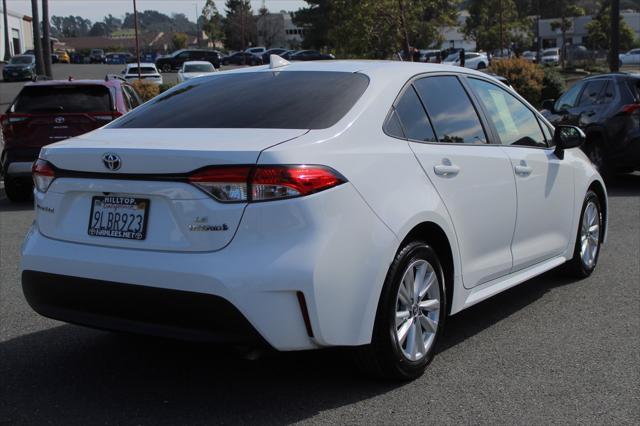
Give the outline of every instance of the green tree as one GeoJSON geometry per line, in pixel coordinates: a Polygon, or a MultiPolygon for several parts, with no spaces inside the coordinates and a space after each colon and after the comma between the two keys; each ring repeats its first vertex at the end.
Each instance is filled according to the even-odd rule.
{"type": "Polygon", "coordinates": [[[551,29],[554,30],[560,29],[562,36],[562,42],[560,60],[561,58],[561,67],[565,69],[566,48],[567,44],[566,35],[569,30],[574,26],[575,17],[583,16],[585,13],[584,9],[578,6],[573,2],[576,0],[558,0],[560,8],[560,19],[555,21],[551,22],[551,29]]]}
{"type": "Polygon", "coordinates": [[[172,38],[172,44],[175,50],[183,49],[187,47],[187,43],[188,39],[187,35],[183,33],[175,33],[172,38]]]}
{"type": "Polygon", "coordinates": [[[439,29],[443,26],[454,23],[457,11],[457,1],[443,0],[337,0],[328,1],[307,0],[309,7],[299,10],[295,15],[295,22],[305,28],[305,37],[304,46],[320,48],[327,47],[343,54],[368,57],[385,57],[400,50],[409,50],[410,46],[426,47],[442,42],[439,29]]]}
{"type": "Polygon", "coordinates": [[[223,20],[215,4],[214,0],[207,0],[201,12],[200,19],[199,17],[200,26],[207,35],[211,41],[222,40],[224,37],[223,24],[223,20]]]}
{"type": "Polygon", "coordinates": [[[329,31],[331,27],[331,23],[329,19],[332,14],[333,9],[332,0],[305,0],[308,6],[300,9],[294,13],[293,18],[294,23],[298,26],[304,28],[305,32],[302,47],[306,49],[322,49],[329,46],[329,31]]]}
{"type": "Polygon", "coordinates": [[[532,24],[526,16],[520,17],[514,0],[471,0],[469,7],[470,15],[465,22],[464,29],[465,35],[476,42],[478,49],[489,51],[500,49],[511,48],[514,44],[520,47],[530,44],[532,36],[531,31],[532,24]]]}
{"type": "MultiPolygon", "coordinates": [[[[610,13],[610,5],[605,3],[597,15],[592,18],[594,19],[585,26],[588,32],[586,44],[589,49],[609,49],[610,43],[611,24],[610,13]]],[[[633,29],[620,17],[619,29],[620,31],[620,48],[622,52],[630,49],[634,46],[635,36],[633,29]]]]}
{"type": "Polygon", "coordinates": [[[250,46],[255,44],[257,40],[257,32],[256,21],[252,11],[251,5],[249,0],[227,0],[225,4],[226,17],[224,20],[225,46],[227,49],[236,50],[243,50],[250,46]]]}

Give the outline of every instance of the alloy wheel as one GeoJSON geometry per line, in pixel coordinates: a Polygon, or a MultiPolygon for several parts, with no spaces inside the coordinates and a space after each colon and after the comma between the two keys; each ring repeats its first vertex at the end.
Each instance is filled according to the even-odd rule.
{"type": "Polygon", "coordinates": [[[426,356],[434,342],[438,328],[441,295],[438,274],[432,265],[425,260],[419,259],[409,264],[404,273],[398,289],[396,300],[395,327],[395,333],[398,344],[404,356],[411,361],[418,361],[426,356]]]}
{"type": "Polygon", "coordinates": [[[600,231],[600,213],[597,204],[593,201],[589,201],[584,210],[581,226],[580,241],[580,257],[584,266],[590,270],[594,267],[597,257],[599,247],[600,231]]]}

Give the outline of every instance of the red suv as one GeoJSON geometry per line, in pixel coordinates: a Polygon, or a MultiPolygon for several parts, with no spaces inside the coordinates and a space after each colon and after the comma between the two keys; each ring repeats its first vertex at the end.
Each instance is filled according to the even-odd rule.
{"type": "Polygon", "coordinates": [[[32,193],[31,167],[43,146],[86,133],[102,126],[133,109],[141,103],[139,98],[132,86],[120,80],[108,78],[104,80],[45,81],[26,84],[10,106],[5,114],[0,117],[4,146],[0,159],[0,170],[4,179],[6,196],[12,201],[27,201],[32,193]]]}

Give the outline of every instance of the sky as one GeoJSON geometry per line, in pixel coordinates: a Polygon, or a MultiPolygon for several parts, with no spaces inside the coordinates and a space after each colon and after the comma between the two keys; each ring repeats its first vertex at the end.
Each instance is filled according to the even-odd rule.
{"type": "MultiPolygon", "coordinates": [[[[111,14],[117,17],[121,17],[127,12],[133,12],[133,0],[49,0],[49,8],[51,16],[55,15],[64,16],[72,15],[90,19],[92,22],[101,21],[105,15],[111,14]]],[[[157,10],[170,16],[173,13],[184,13],[190,20],[195,21],[196,9],[200,10],[207,0],[136,0],[138,10],[157,10]]],[[[267,8],[274,13],[281,10],[294,11],[307,4],[301,0],[264,0],[267,8]]],[[[31,0],[7,0],[7,9],[31,16],[31,0]]],[[[262,6],[263,0],[251,0],[253,10],[256,11],[262,6]]],[[[219,11],[224,14],[224,6],[225,0],[214,0],[219,11]]]]}

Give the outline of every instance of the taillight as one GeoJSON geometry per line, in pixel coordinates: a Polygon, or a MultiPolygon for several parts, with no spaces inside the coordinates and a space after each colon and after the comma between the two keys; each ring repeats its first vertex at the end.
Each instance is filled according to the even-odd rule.
{"type": "Polygon", "coordinates": [[[203,169],[194,173],[189,178],[189,182],[201,188],[219,201],[228,202],[248,201],[248,181],[251,167],[245,166],[238,166],[236,167],[215,167],[203,169]]]}
{"type": "Polygon", "coordinates": [[[252,196],[252,201],[262,201],[304,196],[327,189],[343,183],[347,180],[332,169],[321,166],[313,166],[301,165],[299,166],[261,166],[257,167],[251,182],[252,196]]]}
{"type": "Polygon", "coordinates": [[[31,115],[25,114],[21,114],[17,115],[15,114],[6,114],[1,116],[0,117],[0,122],[3,127],[13,124],[21,123],[27,121],[32,118],[31,115]]]}
{"type": "Polygon", "coordinates": [[[330,168],[324,166],[308,165],[291,165],[281,166],[265,165],[256,167],[244,166],[222,167],[211,167],[197,171],[188,178],[189,182],[199,187],[219,201],[226,202],[240,202],[265,201],[305,196],[345,183],[347,180],[337,172],[330,168]]]}
{"type": "Polygon", "coordinates": [[[640,103],[635,103],[637,104],[632,104],[624,105],[621,110],[622,113],[627,114],[631,114],[637,111],[640,111],[640,103]]]}
{"type": "Polygon", "coordinates": [[[47,192],[49,187],[55,178],[55,170],[51,164],[47,161],[39,159],[32,165],[32,173],[35,187],[39,191],[43,193],[47,192]]]}

